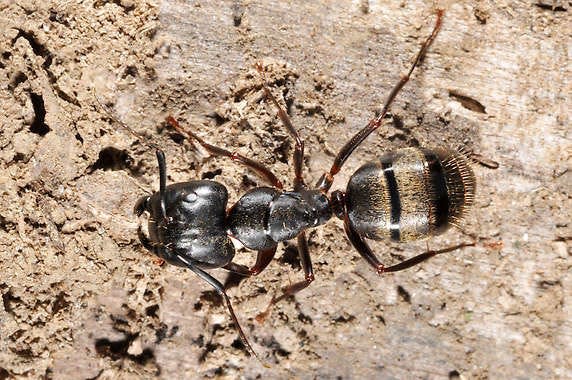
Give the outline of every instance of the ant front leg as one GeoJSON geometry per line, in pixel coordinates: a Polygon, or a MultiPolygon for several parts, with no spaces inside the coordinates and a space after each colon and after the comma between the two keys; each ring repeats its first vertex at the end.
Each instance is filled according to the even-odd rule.
{"type": "Polygon", "coordinates": [[[347,236],[354,247],[359,253],[376,271],[380,275],[384,273],[395,272],[407,269],[423,262],[436,255],[453,251],[464,247],[475,246],[475,243],[462,243],[455,246],[449,247],[439,250],[429,250],[412,258],[402,261],[397,264],[387,267],[380,262],[367,243],[352,227],[347,216],[344,217],[344,225],[347,236]]]}
{"type": "Polygon", "coordinates": [[[178,255],[177,257],[179,261],[196,274],[202,279],[211,285],[215,290],[223,299],[226,305],[232,320],[239,334],[240,338],[250,355],[259,358],[258,357],[250,344],[239,323],[229,298],[222,284],[216,279],[209,274],[192,263],[182,256],[178,255]]]}
{"type": "Polygon", "coordinates": [[[231,152],[225,149],[217,147],[206,142],[201,138],[190,131],[181,127],[179,123],[170,115],[166,120],[168,124],[178,132],[196,141],[213,156],[219,156],[226,157],[255,171],[260,176],[277,189],[283,189],[283,185],[279,179],[273,174],[273,172],[264,165],[258,162],[248,158],[236,152],[231,152]]]}

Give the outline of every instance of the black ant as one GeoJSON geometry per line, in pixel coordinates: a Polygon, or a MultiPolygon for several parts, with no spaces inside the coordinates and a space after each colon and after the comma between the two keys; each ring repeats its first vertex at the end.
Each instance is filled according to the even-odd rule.
{"type": "MultiPolygon", "coordinates": [[[[364,239],[409,241],[438,235],[457,223],[473,202],[476,185],[475,178],[466,154],[440,149],[406,148],[387,153],[377,160],[365,164],[351,176],[345,192],[338,190],[328,194],[334,178],[353,151],[374,131],[379,127],[390,106],[426,53],[441,28],[443,11],[439,9],[433,31],[422,45],[408,73],[396,84],[379,114],[341,148],[330,170],[322,176],[313,189],[305,183],[302,173],[304,143],[285,112],[264,83],[261,89],[278,110],[278,116],[295,141],[294,162],[294,191],[284,191],[282,184],[269,168],[243,156],[209,144],[191,132],[183,129],[171,116],[167,121],[172,127],[194,139],[212,155],[227,157],[254,170],[273,186],[252,188],[227,210],[228,192],[222,184],[207,179],[167,185],[165,155],[159,148],[156,153],[159,167],[160,183],[159,191],[138,200],[135,206],[135,214],[149,213],[147,237],[139,226],[138,235],[144,247],[169,263],[188,268],[212,286],[222,296],[243,343],[250,353],[254,352],[239,324],[223,285],[204,270],[215,268],[221,268],[246,276],[256,275],[265,269],[275,255],[278,243],[296,238],[304,279],[285,288],[281,296],[273,298],[270,305],[307,287],[314,279],[314,275],[305,230],[324,224],[334,215],[343,220],[346,233],[350,241],[359,253],[379,274],[398,271],[411,267],[435,255],[475,244],[463,244],[437,251],[428,251],[392,266],[381,264],[364,239]],[[258,252],[256,262],[251,268],[231,262],[236,252],[230,238],[237,239],[247,248],[258,252]]],[[[257,64],[257,69],[262,73],[263,67],[257,64]]]]}

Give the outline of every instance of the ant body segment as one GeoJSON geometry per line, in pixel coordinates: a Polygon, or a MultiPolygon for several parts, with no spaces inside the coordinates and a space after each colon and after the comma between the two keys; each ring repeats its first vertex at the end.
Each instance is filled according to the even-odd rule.
{"type": "MultiPolygon", "coordinates": [[[[144,247],[169,263],[188,268],[213,287],[223,298],[241,339],[250,354],[256,355],[239,324],[223,285],[204,270],[221,268],[247,276],[256,275],[265,269],[275,255],[278,243],[296,238],[304,279],[285,288],[281,295],[272,299],[270,306],[307,287],[314,279],[314,275],[305,230],[325,224],[334,215],[343,220],[348,239],[358,252],[379,274],[403,270],[438,254],[474,244],[463,244],[437,251],[429,251],[391,266],[382,265],[364,239],[403,241],[411,241],[440,234],[459,221],[473,202],[476,185],[475,178],[468,158],[462,153],[440,149],[406,148],[387,153],[376,160],[365,164],[352,175],[345,191],[329,191],[334,178],[354,150],[374,131],[379,127],[390,106],[426,53],[441,28],[443,11],[439,10],[433,31],[422,45],[408,73],[395,85],[379,114],[345,144],[338,153],[330,170],[322,176],[314,187],[309,187],[303,179],[302,168],[304,153],[304,143],[285,112],[264,83],[261,89],[278,110],[278,116],[296,143],[293,157],[295,177],[293,191],[285,191],[282,184],[270,169],[246,157],[209,144],[190,131],[184,129],[170,116],[167,121],[172,127],[196,141],[212,155],[227,157],[256,171],[272,187],[256,187],[247,192],[227,210],[228,192],[222,184],[208,180],[198,180],[167,185],[165,154],[158,148],[156,154],[159,166],[160,184],[159,191],[139,199],[135,206],[135,213],[139,216],[145,212],[149,214],[148,237],[139,226],[138,235],[144,247]],[[235,252],[231,238],[237,239],[248,249],[257,251],[256,263],[250,268],[232,262],[235,252]]],[[[262,74],[263,68],[257,64],[257,68],[262,74]]]]}

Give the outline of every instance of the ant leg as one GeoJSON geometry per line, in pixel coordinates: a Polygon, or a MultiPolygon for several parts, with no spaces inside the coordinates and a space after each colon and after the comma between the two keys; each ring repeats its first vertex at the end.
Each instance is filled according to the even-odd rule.
{"type": "Polygon", "coordinates": [[[296,192],[307,187],[303,179],[302,167],[304,155],[304,142],[293,125],[288,115],[278,102],[267,86],[263,66],[258,62],[255,66],[258,71],[264,80],[262,87],[266,98],[270,99],[271,101],[277,109],[277,114],[281,120],[282,124],[285,126],[292,137],[296,142],[293,160],[294,162],[294,169],[295,173],[294,188],[296,192]]]}
{"type": "Polygon", "coordinates": [[[414,266],[436,255],[453,251],[464,247],[475,246],[475,243],[462,243],[455,246],[449,247],[439,250],[429,250],[412,258],[402,261],[397,264],[387,267],[380,262],[364,239],[349,225],[349,221],[346,215],[344,219],[344,226],[348,237],[353,246],[359,253],[376,271],[380,275],[384,273],[400,271],[414,266]]]}
{"type": "Polygon", "coordinates": [[[258,162],[243,156],[236,152],[231,152],[222,148],[217,147],[206,142],[192,132],[180,126],[180,124],[170,115],[165,121],[178,132],[187,136],[192,139],[197,141],[202,147],[208,151],[210,155],[227,157],[253,170],[273,186],[279,189],[283,189],[283,185],[279,179],[272,173],[272,171],[262,164],[258,162]]]}
{"type": "Polygon", "coordinates": [[[139,217],[140,216],[146,211],[149,209],[149,204],[150,196],[144,196],[140,198],[139,198],[134,207],[134,214],[139,217]]]}
{"type": "Polygon", "coordinates": [[[155,264],[160,266],[164,264],[166,255],[165,256],[164,246],[155,244],[145,235],[140,225],[138,228],[138,237],[143,247],[157,256],[153,262],[155,264]]]}
{"type": "Polygon", "coordinates": [[[231,262],[226,265],[222,267],[224,269],[230,272],[238,274],[247,277],[251,276],[251,274],[248,267],[244,265],[239,264],[232,262],[231,262]]]}
{"type": "Polygon", "coordinates": [[[296,293],[304,289],[310,285],[315,279],[312,266],[307,239],[305,235],[305,232],[301,232],[297,238],[297,247],[299,251],[299,256],[301,263],[302,268],[304,272],[304,280],[293,284],[284,289],[283,294],[279,297],[273,300],[272,299],[272,304],[275,304],[283,299],[296,293]]]}
{"type": "Polygon", "coordinates": [[[276,252],[277,246],[276,246],[267,250],[262,250],[258,251],[255,265],[251,268],[238,264],[232,262],[223,267],[225,269],[232,272],[245,276],[256,276],[265,269],[272,260],[276,252]]]}
{"type": "Polygon", "coordinates": [[[309,252],[308,244],[305,232],[301,232],[297,238],[299,255],[301,263],[305,276],[304,280],[295,283],[283,289],[283,294],[276,298],[273,298],[265,311],[255,318],[259,321],[262,321],[270,311],[272,306],[284,299],[295,294],[309,286],[315,279],[312,266],[311,259],[309,252]]]}
{"type": "Polygon", "coordinates": [[[265,269],[273,259],[277,249],[277,245],[275,247],[265,250],[258,251],[256,263],[253,267],[249,269],[249,273],[254,276],[257,275],[265,269]]]}
{"type": "Polygon", "coordinates": [[[434,251],[432,250],[427,251],[412,258],[403,261],[395,265],[391,266],[385,268],[383,272],[394,272],[404,270],[416,265],[430,258],[439,254],[451,252],[461,248],[475,246],[474,242],[469,243],[461,243],[457,245],[449,247],[434,251]]]}
{"type": "Polygon", "coordinates": [[[157,254],[157,252],[156,248],[157,248],[143,232],[141,226],[139,226],[137,231],[139,239],[144,248],[153,253],[157,254]]]}
{"type": "Polygon", "coordinates": [[[416,67],[419,66],[429,47],[437,35],[441,27],[444,10],[438,10],[436,23],[430,36],[423,43],[414,61],[407,74],[401,77],[398,83],[392,89],[382,109],[377,116],[370,121],[367,125],[350,139],[341,149],[337,155],[329,172],[322,175],[315,186],[321,190],[328,191],[333,183],[333,178],[341,169],[345,162],[352,153],[367,137],[381,125],[381,121],[385,116],[394,100],[403,87],[409,80],[411,75],[416,67]]]}
{"type": "Polygon", "coordinates": [[[182,262],[187,268],[191,270],[196,274],[202,279],[211,285],[215,290],[223,299],[226,305],[232,320],[239,334],[241,340],[250,355],[258,357],[249,342],[241,327],[235,314],[229,298],[224,289],[223,285],[217,280],[209,274],[203,270],[199,268],[185,258],[179,255],[177,255],[178,260],[182,262]]]}

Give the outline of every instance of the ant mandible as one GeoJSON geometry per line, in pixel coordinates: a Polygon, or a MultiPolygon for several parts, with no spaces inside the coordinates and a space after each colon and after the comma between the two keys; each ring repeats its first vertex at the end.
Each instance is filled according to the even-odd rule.
{"type": "MultiPolygon", "coordinates": [[[[209,144],[193,133],[184,129],[170,116],[167,121],[173,128],[195,140],[211,154],[226,157],[254,170],[272,186],[252,188],[227,210],[228,192],[222,184],[208,180],[198,180],[167,185],[165,154],[158,148],[156,152],[160,177],[159,191],[138,200],[134,212],[139,216],[145,212],[149,213],[147,237],[139,226],[138,235],[144,247],[169,263],[189,269],[212,286],[222,296],[242,341],[250,354],[256,355],[239,324],[223,285],[205,270],[219,267],[246,276],[256,275],[265,269],[275,255],[278,243],[296,238],[304,279],[285,288],[281,295],[272,299],[270,306],[307,287],[314,279],[314,275],[305,230],[324,224],[334,215],[343,220],[345,231],[350,241],[359,253],[379,274],[403,270],[438,254],[474,244],[463,244],[437,251],[428,251],[409,259],[388,267],[381,263],[366,242],[364,238],[376,240],[411,241],[441,234],[460,219],[473,202],[476,185],[474,175],[464,154],[442,149],[404,148],[382,155],[379,159],[365,164],[351,176],[345,192],[338,190],[328,194],[334,178],[354,150],[374,131],[379,127],[390,106],[426,53],[441,28],[443,10],[438,10],[436,22],[431,34],[423,43],[410,69],[392,89],[381,111],[342,147],[329,171],[322,176],[313,188],[305,183],[302,171],[304,143],[284,110],[264,83],[262,87],[265,95],[277,109],[278,117],[295,141],[294,159],[294,191],[285,191],[281,182],[267,167],[246,157],[209,144]],[[255,264],[251,268],[232,262],[235,252],[231,238],[237,239],[247,248],[258,252],[255,264]]],[[[262,73],[263,67],[257,64],[257,69],[262,73]]]]}

